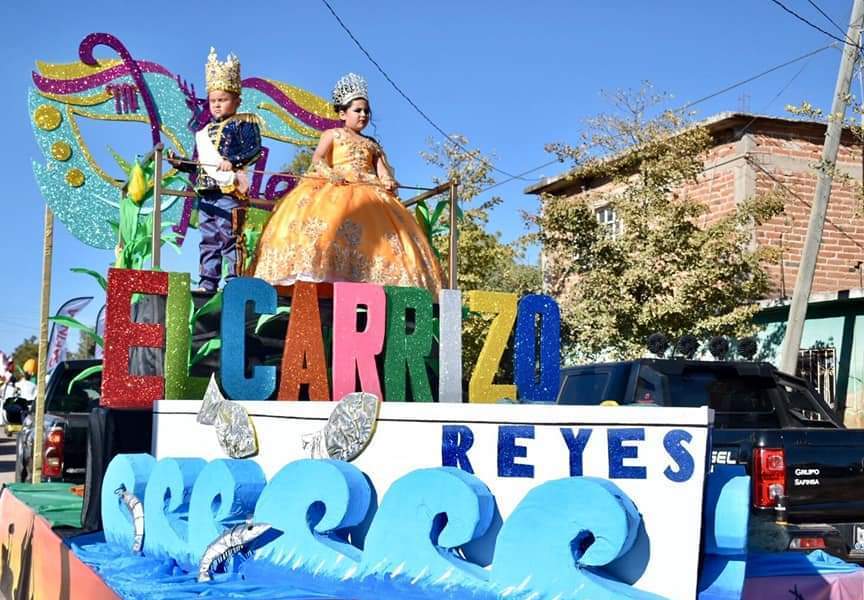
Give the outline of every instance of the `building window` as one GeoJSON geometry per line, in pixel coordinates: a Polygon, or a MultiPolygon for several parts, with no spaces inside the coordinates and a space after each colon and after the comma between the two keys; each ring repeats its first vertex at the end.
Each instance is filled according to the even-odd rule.
{"type": "Polygon", "coordinates": [[[622,224],[615,210],[611,206],[607,205],[595,209],[595,215],[599,224],[601,224],[606,230],[607,234],[616,239],[621,233],[622,224]]]}
{"type": "Polygon", "coordinates": [[[837,410],[835,394],[836,378],[836,347],[819,345],[812,348],[799,350],[796,374],[800,377],[810,382],[832,409],[837,410]]]}

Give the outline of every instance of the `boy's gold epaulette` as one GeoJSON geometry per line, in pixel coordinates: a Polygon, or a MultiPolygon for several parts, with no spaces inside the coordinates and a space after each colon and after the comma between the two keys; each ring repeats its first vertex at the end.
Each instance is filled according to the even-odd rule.
{"type": "Polygon", "coordinates": [[[237,113],[231,117],[232,120],[236,120],[241,122],[252,123],[256,124],[260,127],[263,127],[264,123],[263,119],[257,115],[250,113],[237,113]]]}

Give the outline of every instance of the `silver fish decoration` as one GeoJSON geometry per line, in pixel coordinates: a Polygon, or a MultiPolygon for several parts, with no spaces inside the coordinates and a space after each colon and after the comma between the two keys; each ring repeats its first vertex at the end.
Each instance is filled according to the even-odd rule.
{"type": "Polygon", "coordinates": [[[325,426],[320,430],[302,437],[303,448],[311,458],[329,458],[346,461],[351,461],[362,453],[370,442],[375,430],[380,404],[378,397],[367,392],[355,392],[345,396],[336,404],[325,426]]]}
{"type": "Polygon", "coordinates": [[[125,486],[123,484],[114,491],[119,496],[121,501],[128,510],[133,521],[134,538],[132,548],[133,553],[138,554],[142,551],[144,535],[144,510],[143,505],[139,499],[133,494],[126,490],[125,486]]]}
{"type": "Polygon", "coordinates": [[[228,529],[215,540],[208,545],[199,562],[198,577],[198,582],[207,582],[212,580],[211,573],[216,570],[235,554],[245,554],[275,538],[280,533],[265,523],[256,523],[248,520],[228,529]]]}
{"type": "Polygon", "coordinates": [[[202,424],[209,425],[214,425],[219,443],[224,452],[229,456],[236,459],[249,457],[258,453],[257,437],[251,417],[243,406],[225,398],[221,393],[213,375],[210,380],[197,416],[197,421],[202,424]]]}

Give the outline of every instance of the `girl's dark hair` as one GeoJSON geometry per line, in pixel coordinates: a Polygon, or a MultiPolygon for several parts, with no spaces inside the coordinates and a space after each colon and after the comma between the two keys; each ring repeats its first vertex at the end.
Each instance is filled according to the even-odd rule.
{"type": "Polygon", "coordinates": [[[342,111],[347,111],[350,107],[353,102],[361,99],[366,100],[369,111],[371,115],[371,104],[368,99],[364,98],[356,98],[352,100],[347,104],[333,104],[333,108],[337,114],[342,111]]]}
{"type": "MultiPolygon", "coordinates": [[[[366,100],[370,116],[369,123],[372,127],[375,134],[377,134],[377,124],[371,117],[372,113],[371,104],[368,99],[364,98],[355,98],[347,104],[333,104],[333,108],[337,114],[342,111],[347,111],[350,107],[353,102],[360,99],[366,100]]],[[[369,138],[376,143],[380,145],[376,138],[369,136],[364,136],[369,138]]]]}

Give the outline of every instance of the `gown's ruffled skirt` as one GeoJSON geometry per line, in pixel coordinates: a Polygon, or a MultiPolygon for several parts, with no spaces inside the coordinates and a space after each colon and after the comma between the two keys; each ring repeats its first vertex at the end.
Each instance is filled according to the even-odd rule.
{"type": "Polygon", "coordinates": [[[338,185],[312,178],[303,180],[296,188],[280,200],[263,232],[251,270],[254,276],[276,285],[291,285],[297,281],[326,282],[347,281],[426,288],[436,296],[443,283],[442,269],[422,229],[397,197],[377,185],[358,183],[338,185]]]}

